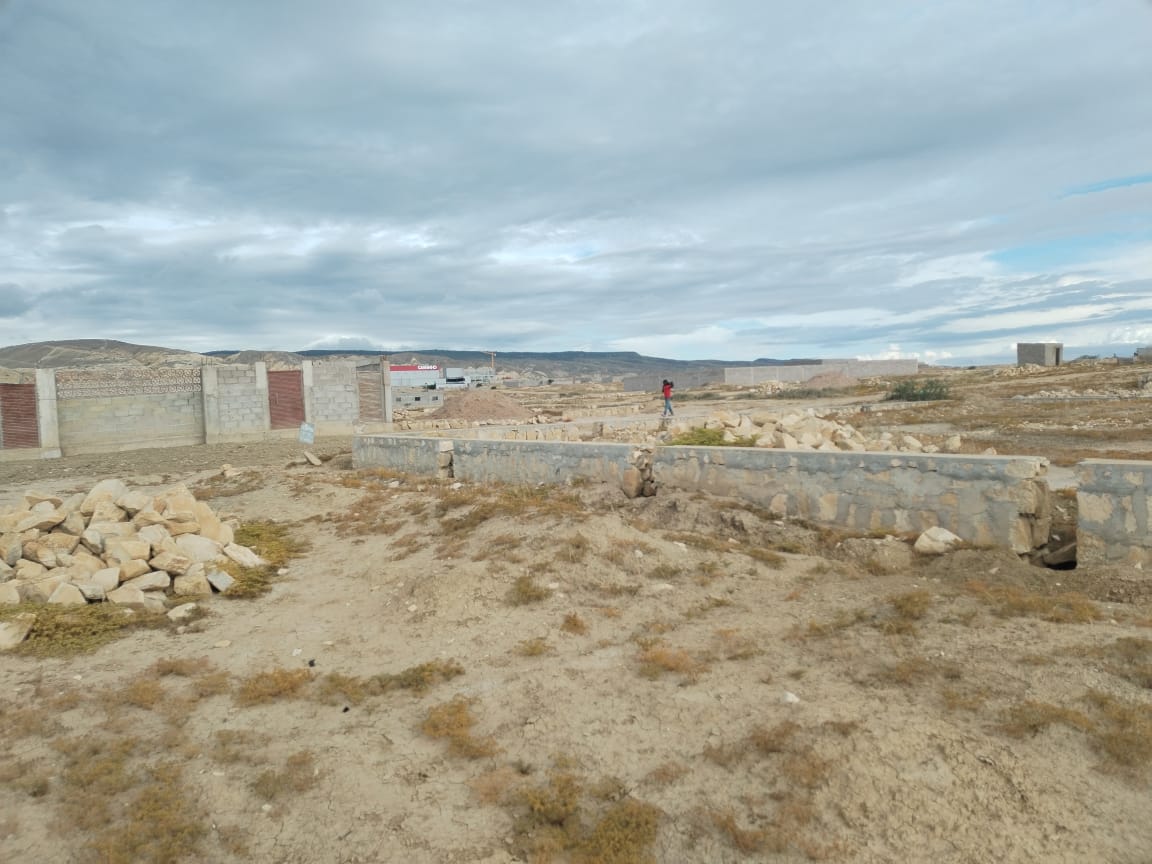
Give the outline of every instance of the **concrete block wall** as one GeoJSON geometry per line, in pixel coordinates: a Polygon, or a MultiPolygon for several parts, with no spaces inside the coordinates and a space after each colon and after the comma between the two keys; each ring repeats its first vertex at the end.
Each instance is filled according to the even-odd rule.
{"type": "Polygon", "coordinates": [[[898,376],[915,375],[919,370],[919,362],[914,359],[894,359],[890,360],[837,360],[814,364],[778,366],[727,367],[723,370],[725,384],[749,386],[770,381],[793,383],[801,383],[818,375],[838,372],[854,377],[898,376]]]}
{"type": "Polygon", "coordinates": [[[180,446],[204,443],[204,418],[201,392],[177,392],[163,394],[145,394],[66,399],[58,399],[60,447],[64,453],[73,454],[109,452],[156,447],[180,446]]]}
{"type": "MultiPolygon", "coordinates": [[[[297,429],[271,430],[267,370],[264,362],[247,365],[215,365],[169,368],[101,367],[90,369],[5,370],[3,383],[34,383],[40,447],[0,448],[0,461],[156,447],[190,445],[257,438],[296,436],[297,429]]],[[[305,360],[303,370],[306,419],[315,425],[318,434],[351,434],[360,408],[354,364],[344,362],[315,364],[305,360]]]]}
{"type": "Polygon", "coordinates": [[[622,378],[621,387],[624,392],[647,392],[658,397],[661,393],[664,378],[672,379],[676,391],[682,392],[691,389],[725,382],[725,370],[719,367],[657,375],[638,375],[622,378]]]}
{"type": "Polygon", "coordinates": [[[67,454],[109,452],[145,448],[198,444],[204,442],[204,420],[201,367],[143,369],[112,367],[92,370],[63,369],[55,371],[57,425],[61,450],[67,454]]]}
{"type": "Polygon", "coordinates": [[[271,428],[266,364],[265,363],[205,366],[203,370],[204,386],[204,402],[206,422],[205,441],[211,443],[263,436],[271,428]]]}
{"type": "Polygon", "coordinates": [[[351,431],[360,414],[358,382],[355,363],[341,362],[303,361],[306,416],[310,421],[318,426],[323,425],[330,431],[342,430],[351,431]]]}
{"type": "MultiPolygon", "coordinates": [[[[862,532],[919,532],[939,524],[973,544],[1007,548],[1023,554],[1047,542],[1050,524],[1050,494],[1046,481],[1047,461],[1036,457],[991,457],[865,453],[826,453],[702,447],[659,447],[652,454],[652,475],[662,488],[707,492],[743,499],[777,513],[862,532]]],[[[574,478],[617,483],[638,450],[631,444],[452,440],[454,477],[472,482],[559,483],[574,478]]],[[[446,440],[395,435],[355,437],[353,458],[357,467],[380,466],[429,474],[435,469],[433,444],[444,447],[446,440]]]]}
{"type": "Polygon", "coordinates": [[[1077,554],[1078,562],[1092,564],[1137,564],[1141,569],[1152,560],[1152,462],[1137,461],[1087,460],[1077,465],[1078,485],[1077,499],[1078,509],[1077,554]]]}

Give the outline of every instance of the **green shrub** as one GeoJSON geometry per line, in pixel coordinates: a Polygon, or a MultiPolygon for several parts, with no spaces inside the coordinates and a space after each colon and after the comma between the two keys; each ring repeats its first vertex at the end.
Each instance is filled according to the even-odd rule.
{"type": "Polygon", "coordinates": [[[754,446],[755,442],[754,438],[737,437],[734,441],[729,442],[724,439],[725,430],[719,429],[695,428],[669,439],[666,443],[671,446],[754,446]]]}
{"type": "Polygon", "coordinates": [[[929,401],[949,399],[950,395],[949,385],[944,381],[939,379],[927,379],[922,381],[912,380],[905,380],[897,383],[890,391],[886,397],[886,401],[929,401]]]}

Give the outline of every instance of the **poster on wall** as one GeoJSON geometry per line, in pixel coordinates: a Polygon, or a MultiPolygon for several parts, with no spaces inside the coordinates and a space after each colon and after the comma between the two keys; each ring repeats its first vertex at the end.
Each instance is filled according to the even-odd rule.
{"type": "Polygon", "coordinates": [[[298,439],[300,443],[312,445],[314,443],[315,435],[315,430],[313,425],[307,422],[305,422],[300,424],[298,439]]]}

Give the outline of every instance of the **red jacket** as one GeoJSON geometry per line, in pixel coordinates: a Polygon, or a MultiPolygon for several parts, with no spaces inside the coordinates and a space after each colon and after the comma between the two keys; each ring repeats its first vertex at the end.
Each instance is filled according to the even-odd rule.
{"type": "Polygon", "coordinates": [[[662,390],[663,394],[663,398],[670,399],[672,395],[672,389],[673,389],[671,384],[665,383],[662,390]]]}

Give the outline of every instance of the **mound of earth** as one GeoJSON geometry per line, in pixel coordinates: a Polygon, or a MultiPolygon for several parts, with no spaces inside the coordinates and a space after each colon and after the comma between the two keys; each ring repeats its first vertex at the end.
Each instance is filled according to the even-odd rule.
{"type": "Polygon", "coordinates": [[[857,379],[842,372],[836,371],[817,375],[805,382],[803,386],[807,388],[816,389],[835,389],[851,387],[859,383],[857,379]]]}
{"type": "Polygon", "coordinates": [[[444,406],[425,416],[431,419],[457,419],[473,421],[494,420],[528,421],[532,419],[533,413],[514,399],[504,394],[489,390],[462,390],[447,392],[444,406]]]}

